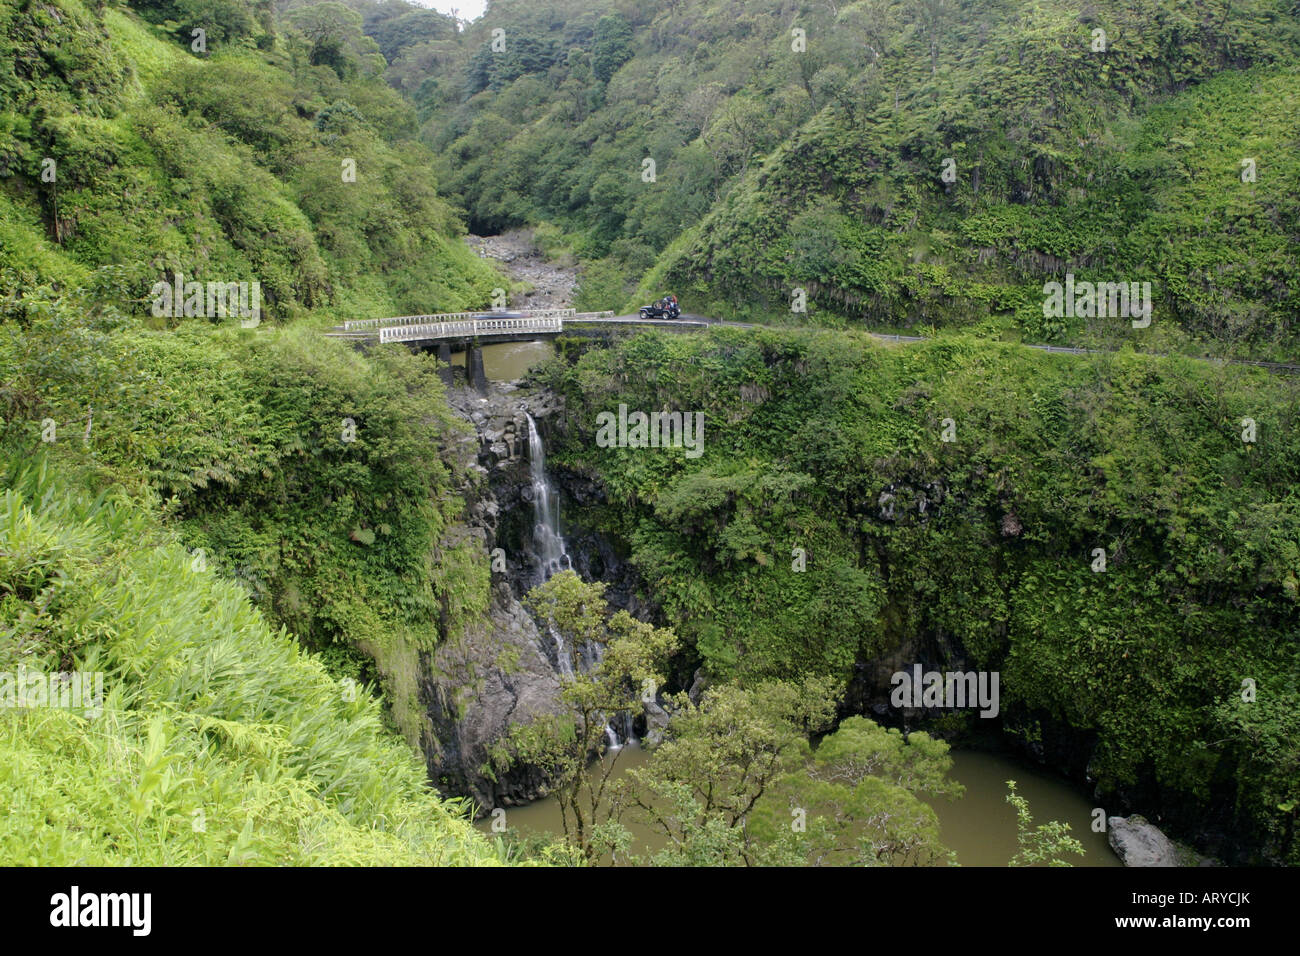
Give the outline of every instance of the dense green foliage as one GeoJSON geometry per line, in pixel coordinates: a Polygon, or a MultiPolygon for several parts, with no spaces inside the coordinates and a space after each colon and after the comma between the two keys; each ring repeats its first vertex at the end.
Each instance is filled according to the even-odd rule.
{"type": "Polygon", "coordinates": [[[0,326],[1,444],[20,449],[42,445],[44,420],[53,423],[52,443],[94,463],[106,481],[121,481],[165,501],[188,545],[205,550],[219,571],[241,582],[268,617],[292,630],[307,646],[328,653],[342,672],[384,682],[397,724],[414,744],[422,721],[414,702],[417,656],[482,613],[487,604],[487,557],[443,538],[464,507],[441,456],[443,440],[459,433],[442,401],[443,389],[428,358],[398,350],[365,356],[304,329],[270,333],[259,330],[150,332],[110,310],[86,316],[86,303],[28,297],[7,303],[0,326]]]}
{"type": "Polygon", "coordinates": [[[399,349],[366,356],[314,332],[315,319],[479,306],[501,279],[464,246],[455,210],[438,196],[410,106],[384,83],[378,56],[344,7],[275,23],[266,2],[183,0],[126,5],[55,0],[0,8],[0,166],[0,451],[8,462],[38,454],[62,477],[11,478],[0,564],[0,658],[6,667],[103,669],[112,700],[100,726],[58,713],[5,713],[5,801],[23,821],[47,813],[90,821],[85,830],[53,823],[33,848],[5,847],[9,862],[470,863],[497,859],[454,807],[441,806],[410,753],[428,726],[417,698],[421,656],[485,611],[489,579],[486,558],[451,532],[464,507],[444,452],[459,436],[430,361],[399,349]],[[152,284],[179,271],[188,279],[261,282],[264,325],[149,318],[152,284]],[[120,488],[135,504],[93,506],[60,485],[76,474],[98,488],[120,488]],[[383,691],[386,707],[339,696],[359,686],[383,691]],[[208,830],[188,830],[191,809],[207,814],[208,830]],[[276,329],[284,320],[311,315],[311,323],[276,329]],[[115,783],[139,775],[139,792],[115,783]]]}
{"type": "Polygon", "coordinates": [[[1131,339],[1143,350],[1185,349],[1295,356],[1300,305],[1296,135],[1300,108],[1300,23],[1293,0],[1101,0],[1093,4],[871,0],[834,4],[785,0],[685,0],[652,6],[623,0],[497,2],[437,64],[438,74],[464,69],[466,85],[403,76],[403,88],[416,96],[447,187],[463,201],[477,230],[553,220],[587,264],[588,307],[628,308],[673,289],[691,312],[814,323],[866,322],[876,327],[975,326],[1004,337],[1109,344],[1131,339]],[[1137,332],[1121,320],[1044,317],[1042,285],[1069,271],[1083,279],[1153,283],[1154,329],[1137,332]],[[807,291],[809,313],[791,316],[795,288],[807,291]],[[505,49],[492,50],[492,30],[504,30],[505,49]],[[643,176],[645,159],[655,162],[655,180],[643,176]]]}
{"type": "Polygon", "coordinates": [[[22,466],[9,455],[0,464],[0,629],[0,681],[6,682],[10,705],[0,708],[0,798],[7,820],[0,837],[0,863],[7,865],[430,865],[495,863],[496,855],[463,815],[466,808],[437,800],[428,787],[423,765],[382,727],[378,703],[348,688],[249,605],[246,592],[201,566],[150,514],[118,492],[91,494],[58,481],[44,453],[22,466]],[[14,707],[12,679],[25,673],[85,672],[102,674],[102,712],[45,706],[14,707]]]}
{"type": "Polygon", "coordinates": [[[901,647],[952,647],[973,665],[1002,673],[1002,726],[1040,746],[1047,731],[1067,727],[1096,739],[1089,771],[1107,790],[1155,781],[1170,813],[1230,807],[1221,823],[1249,828],[1270,853],[1295,861],[1296,733],[1300,575],[1300,383],[1238,368],[1135,355],[1063,356],[956,338],[905,347],[882,347],[857,334],[724,331],[704,336],[651,334],[550,367],[550,381],[565,392],[571,421],[551,461],[602,481],[609,504],[572,514],[625,540],[653,598],[713,675],[750,681],[821,674],[850,678],[854,665],[901,647]],[[704,412],[704,454],[692,461],[682,449],[598,448],[596,415],[618,406],[704,412]],[[1257,703],[1239,699],[1247,677],[1259,687],[1257,703]],[[1256,422],[1255,442],[1243,441],[1246,417],[1256,422]],[[1105,551],[1105,571],[1096,571],[1097,548],[1105,551]],[[955,442],[942,440],[950,418],[955,442]]]}
{"type": "Polygon", "coordinates": [[[382,79],[382,59],[345,15],[305,17],[277,27],[263,4],[236,0],[165,0],[131,5],[162,25],[150,29],[117,4],[88,6],[77,0],[5,4],[0,13],[0,73],[0,293],[8,294],[47,282],[78,286],[89,269],[112,267],[104,290],[122,310],[149,313],[152,285],[178,271],[194,281],[260,282],[265,319],[281,321],[315,311],[348,319],[483,306],[500,279],[460,241],[457,214],[436,192],[429,151],[416,143],[413,109],[382,79]],[[196,22],[207,30],[205,51],[193,51],[189,33],[196,22]]]}
{"type": "MultiPolygon", "coordinates": [[[[461,439],[430,361],[397,348],[361,353],[317,334],[330,320],[481,307],[503,279],[462,242],[463,218],[482,232],[522,223],[583,260],[579,307],[620,307],[675,289],[688,309],[808,326],[952,327],[921,345],[884,349],[856,331],[729,330],[692,338],[649,334],[551,366],[544,379],[568,399],[552,461],[600,482],[609,498],[572,516],[624,544],[682,651],[664,665],[672,634],[625,616],[606,622],[588,588],[563,575],[533,605],[539,616],[578,615],[569,646],[610,642],[604,664],[565,686],[566,714],[517,732],[501,753],[561,777],[580,830],[575,861],[625,849],[582,773],[610,711],[638,711],[642,679],[703,669],[714,690],[680,712],[646,785],[673,846],[658,862],[942,862],[933,817],[914,795],[943,791],[946,744],[851,718],[814,750],[808,737],[829,725],[830,692],[811,710],[800,689],[848,685],[850,699],[885,655],[923,652],[1002,674],[1000,728],[1045,751],[1071,735],[1104,793],[1232,833],[1257,861],[1300,863],[1295,827],[1300,798],[1300,391],[1295,380],[1178,357],[1043,355],[997,339],[1068,340],[1147,351],[1296,354],[1300,77],[1294,0],[1099,0],[1084,10],[1060,0],[871,0],[834,4],[781,0],[500,0],[474,25],[390,0],[10,0],[0,12],[0,667],[104,671],[109,704],[97,723],[54,707],[0,713],[0,800],[16,822],[0,852],[11,863],[494,862],[496,854],[428,791],[408,752],[428,729],[417,686],[429,653],[488,608],[487,558],[455,527],[464,515],[451,448],[461,439]],[[1064,275],[1153,283],[1154,323],[1045,317],[1042,284],[1064,275]],[[264,325],[151,316],[152,285],[177,273],[197,281],[260,282],[264,325]],[[597,447],[595,416],[618,406],[702,413],[706,453],[597,447]],[[809,809],[807,839],[790,842],[789,808],[809,809]],[[382,690],[386,708],[350,694],[345,679],[382,690]],[[754,731],[746,751],[719,743],[739,724],[754,731]],[[761,793],[738,767],[766,759],[761,793]],[[808,291],[808,314],[789,311],[795,288],[808,291]],[[711,772],[718,805],[693,786],[711,772]],[[882,806],[896,825],[871,829],[882,806]]],[[[1058,862],[1072,841],[1053,823],[1036,828],[1014,793],[1025,862],[1058,862]]]]}
{"type": "Polygon", "coordinates": [[[850,717],[811,750],[807,735],[826,726],[833,711],[832,683],[813,680],[800,685],[770,681],[748,688],[728,684],[706,691],[698,706],[685,701],[668,727],[668,739],[656,749],[645,766],[627,773],[635,809],[667,838],[667,847],[652,858],[657,865],[942,865],[955,861],[940,841],[937,815],[918,795],[960,795],[963,787],[945,779],[951,764],[947,744],[920,732],[905,737],[896,730],[885,730],[864,717],[850,717]]]}
{"type": "MultiPolygon", "coordinates": [[[[842,687],[835,680],[765,681],[749,687],[726,683],[706,689],[697,704],[684,693],[666,696],[663,711],[656,703],[663,665],[677,643],[673,632],[634,620],[625,611],[609,614],[602,583],[585,583],[568,570],[530,591],[527,602],[569,656],[555,710],[514,725],[493,755],[498,770],[516,763],[542,768],[554,782],[564,833],[557,844],[537,834],[514,844],[550,859],[671,866],[774,865],[933,865],[956,862],[940,841],[937,815],[919,795],[959,797],[964,789],[945,777],[952,766],[947,744],[920,731],[906,737],[862,717],[847,718],[812,749],[810,736],[830,729],[842,687]],[[639,716],[652,704],[669,718],[659,731],[647,762],[616,779],[621,751],[606,747],[605,727],[617,715],[639,716]],[[644,855],[626,823],[640,823],[663,839],[662,849],[644,855]],[[582,659],[595,656],[596,664],[584,670],[582,659]]],[[[1031,848],[1014,866],[1046,859],[1062,841],[1068,825],[1054,822],[1029,833],[1031,848]]],[[[1023,834],[1029,818],[1021,800],[1023,834]]]]}

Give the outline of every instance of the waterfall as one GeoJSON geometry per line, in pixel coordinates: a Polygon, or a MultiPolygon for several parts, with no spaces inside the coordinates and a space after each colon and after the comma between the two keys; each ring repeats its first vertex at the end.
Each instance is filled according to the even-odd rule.
{"type": "Polygon", "coordinates": [[[560,673],[564,676],[571,679],[575,676],[571,659],[562,634],[553,626],[547,626],[556,647],[557,663],[560,673]]]}
{"type": "Polygon", "coordinates": [[[605,724],[605,736],[609,751],[616,751],[622,748],[627,742],[638,743],[639,741],[634,732],[633,723],[629,713],[621,711],[605,724]]]}
{"type": "MultiPolygon", "coordinates": [[[[563,570],[571,569],[571,562],[559,529],[558,495],[554,493],[545,472],[545,456],[544,447],[532,416],[525,411],[528,427],[529,454],[533,503],[535,512],[534,543],[540,567],[542,581],[563,570]]],[[[562,636],[556,628],[550,626],[549,631],[555,646],[558,668],[561,674],[571,679],[575,674],[569,651],[562,636]]]]}
{"type": "Polygon", "coordinates": [[[623,745],[617,733],[608,722],[605,726],[605,733],[607,746],[610,751],[620,750],[623,745]]]}
{"type": "MultiPolygon", "coordinates": [[[[535,514],[534,543],[543,581],[564,570],[572,570],[572,563],[559,527],[559,500],[545,472],[545,451],[533,417],[525,411],[527,421],[532,494],[535,514]]],[[[627,713],[618,713],[604,727],[608,751],[618,751],[629,741],[635,741],[631,719],[627,713]]],[[[550,626],[549,631],[555,646],[558,669],[563,676],[571,679],[575,676],[573,662],[563,636],[556,628],[550,626]]],[[[604,650],[598,645],[582,649],[579,665],[586,671],[600,662],[604,650]]]]}
{"type": "MultiPolygon", "coordinates": [[[[619,711],[610,716],[605,723],[604,734],[608,752],[617,752],[629,743],[638,744],[640,739],[635,734],[632,716],[626,711],[619,711]]],[[[602,662],[604,655],[604,647],[599,644],[588,645],[591,655],[584,655],[584,669],[593,669],[602,662]]]]}
{"type": "Polygon", "coordinates": [[[525,412],[527,418],[532,491],[536,522],[534,528],[534,539],[544,581],[562,570],[572,570],[572,564],[559,529],[559,504],[545,472],[545,454],[543,444],[532,416],[525,412]]]}

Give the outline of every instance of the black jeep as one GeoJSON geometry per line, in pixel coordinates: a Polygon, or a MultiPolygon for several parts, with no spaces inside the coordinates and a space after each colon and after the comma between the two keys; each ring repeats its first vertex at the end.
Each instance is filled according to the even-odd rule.
{"type": "Polygon", "coordinates": [[[680,317],[681,313],[675,296],[669,295],[651,304],[640,308],[639,315],[641,319],[676,319],[680,317]]]}

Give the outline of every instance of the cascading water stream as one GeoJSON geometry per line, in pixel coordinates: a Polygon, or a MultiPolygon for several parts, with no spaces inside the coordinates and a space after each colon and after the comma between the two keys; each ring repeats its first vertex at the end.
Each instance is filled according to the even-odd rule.
{"type": "MultiPolygon", "coordinates": [[[[559,531],[558,495],[554,494],[545,472],[545,452],[535,421],[530,414],[525,413],[528,426],[529,454],[532,494],[535,513],[534,541],[543,581],[563,570],[571,570],[572,565],[562,536],[559,531]]],[[[560,632],[551,626],[549,630],[555,644],[558,669],[563,676],[573,678],[574,670],[569,651],[560,632]]]]}
{"type": "Polygon", "coordinates": [[[638,739],[635,735],[630,715],[624,711],[620,711],[605,726],[605,735],[608,748],[612,751],[620,750],[628,742],[637,743],[638,739]]]}
{"type": "MultiPolygon", "coordinates": [[[[525,411],[528,427],[529,454],[532,494],[535,513],[534,541],[543,581],[564,570],[572,570],[572,563],[559,528],[559,500],[550,483],[545,471],[545,450],[534,419],[525,411]]],[[[561,674],[570,679],[574,677],[574,667],[569,651],[560,632],[552,626],[549,630],[555,644],[558,668],[561,674]]],[[[632,739],[631,726],[626,714],[615,716],[623,731],[621,736],[611,723],[607,723],[605,730],[607,745],[611,751],[622,747],[626,739],[632,739]]],[[[594,663],[599,663],[600,653],[597,649],[594,663]]]]}
{"type": "MultiPolygon", "coordinates": [[[[618,711],[605,723],[604,732],[608,752],[615,752],[621,749],[626,743],[639,743],[639,739],[635,733],[631,715],[626,711],[618,711]]],[[[593,644],[588,646],[591,652],[588,666],[594,668],[600,664],[604,655],[604,646],[597,644],[593,644]]]]}
{"type": "Polygon", "coordinates": [[[562,570],[572,570],[572,564],[559,529],[559,517],[558,496],[554,494],[545,472],[545,456],[544,447],[532,416],[525,413],[527,419],[532,490],[536,521],[534,528],[534,539],[544,581],[562,570]]]}

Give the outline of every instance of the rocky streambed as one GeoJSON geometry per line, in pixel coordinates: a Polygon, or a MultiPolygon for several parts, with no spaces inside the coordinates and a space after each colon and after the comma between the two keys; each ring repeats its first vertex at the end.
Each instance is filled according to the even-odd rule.
{"type": "Polygon", "coordinates": [[[518,229],[493,236],[466,235],[465,241],[480,257],[496,260],[520,288],[510,295],[510,305],[515,308],[540,309],[572,307],[574,289],[578,276],[575,264],[549,260],[536,245],[532,230],[518,229]]]}

